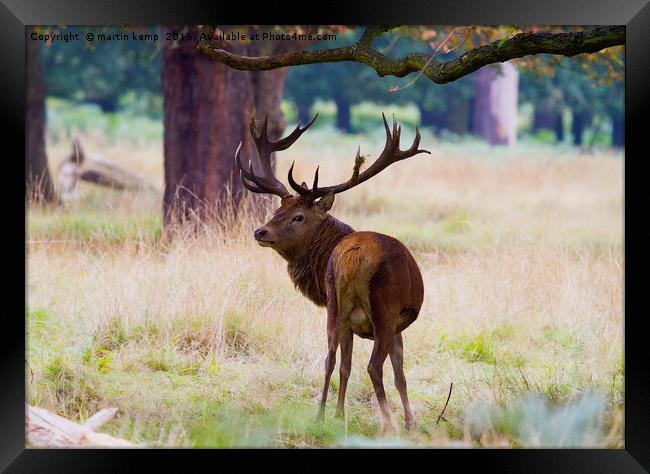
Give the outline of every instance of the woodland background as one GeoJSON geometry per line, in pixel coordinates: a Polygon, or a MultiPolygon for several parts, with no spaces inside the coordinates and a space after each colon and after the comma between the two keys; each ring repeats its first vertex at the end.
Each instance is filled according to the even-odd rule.
{"type": "MultiPolygon", "coordinates": [[[[26,313],[28,402],[81,422],[103,407],[118,407],[118,417],[101,429],[115,436],[152,446],[323,446],[344,445],[595,446],[622,447],[624,394],[622,245],[624,52],[621,46],[572,57],[540,54],[484,67],[450,83],[436,84],[417,72],[402,78],[380,77],[367,65],[350,62],[304,65],[263,72],[237,71],[202,54],[193,42],[28,42],[27,225],[28,308],[26,313]],[[372,386],[365,369],[371,345],[356,341],[346,421],[332,419],[333,405],[323,424],[313,423],[326,349],[325,312],[303,299],[292,286],[279,256],[256,245],[251,232],[273,212],[272,200],[250,198],[235,178],[233,152],[240,140],[249,148],[248,121],[253,109],[259,118],[268,110],[276,137],[319,113],[316,123],[293,147],[275,158],[280,180],[295,159],[295,174],[307,180],[319,164],[324,184],[347,180],[358,145],[371,161],[384,143],[381,113],[395,114],[408,144],[417,125],[431,154],[396,164],[371,181],[337,198],[332,213],[359,230],[374,230],[396,236],[412,250],[425,278],[425,302],[419,319],[405,333],[405,368],[418,428],[392,439],[381,439],[372,386]],[[87,169],[85,178],[67,189],[60,170],[82,152],[85,162],[114,177],[111,187],[87,169]],[[453,381],[454,388],[443,418],[436,423],[453,381]]],[[[439,61],[453,60],[475,45],[511,38],[522,31],[555,31],[560,29],[516,25],[499,27],[402,27],[378,38],[374,47],[388,55],[437,51],[439,61]]],[[[292,48],[329,48],[357,41],[364,28],[322,27],[337,34],[337,41],[317,43],[239,43],[228,47],[245,55],[277,54],[292,48]]],[[[81,32],[124,31],[107,27],[39,27],[39,31],[81,32]]],[[[387,369],[385,382],[395,414],[401,419],[398,396],[387,369]]],[[[279,27],[281,31],[301,31],[301,27],[279,27]]],[[[162,33],[160,28],[131,28],[162,33]]]]}

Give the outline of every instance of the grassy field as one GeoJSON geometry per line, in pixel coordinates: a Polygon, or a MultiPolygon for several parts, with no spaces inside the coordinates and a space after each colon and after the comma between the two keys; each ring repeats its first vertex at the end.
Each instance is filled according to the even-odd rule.
{"type": "MultiPolygon", "coordinates": [[[[28,402],[82,422],[101,407],[116,406],[120,414],[101,430],[150,446],[230,447],[239,446],[311,447],[334,446],[623,446],[624,361],[623,354],[623,164],[622,153],[602,151],[582,156],[574,148],[524,144],[509,148],[492,148],[477,142],[439,143],[425,132],[422,144],[434,153],[396,164],[372,181],[338,197],[331,212],[358,230],[374,230],[398,237],[411,249],[425,277],[425,301],[418,320],[405,331],[405,370],[418,428],[391,438],[382,438],[375,397],[366,369],[372,342],[356,338],[345,420],[333,419],[339,371],[334,372],[325,422],[315,422],[326,348],[325,311],[312,305],[293,288],[280,256],[255,244],[250,231],[263,222],[263,216],[241,215],[227,233],[209,227],[204,234],[161,245],[160,195],[113,192],[83,184],[79,198],[56,210],[31,206],[28,215],[28,260],[27,361],[28,402]],[[437,422],[453,381],[453,391],[443,419],[437,422]]],[[[296,175],[307,178],[320,163],[322,184],[347,179],[358,143],[362,151],[375,157],[384,140],[381,128],[362,135],[342,136],[327,126],[308,132],[294,147],[279,156],[279,175],[284,177],[292,160],[296,160],[296,175]]],[[[89,133],[84,136],[85,148],[119,161],[162,187],[162,143],[157,139],[125,143],[89,133]]],[[[401,425],[404,418],[388,364],[384,380],[395,417],[401,425]]],[[[53,166],[69,152],[69,142],[51,136],[47,148],[53,166]]],[[[405,129],[403,142],[412,140],[413,130],[405,129]]]]}

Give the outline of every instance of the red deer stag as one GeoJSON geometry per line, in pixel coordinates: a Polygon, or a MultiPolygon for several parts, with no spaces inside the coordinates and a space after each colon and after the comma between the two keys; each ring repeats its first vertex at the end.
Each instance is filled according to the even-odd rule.
{"type": "Polygon", "coordinates": [[[259,154],[263,176],[254,174],[252,164],[246,170],[240,160],[241,143],[235,154],[235,160],[244,186],[251,192],[273,194],[281,198],[281,204],[269,222],[253,232],[260,246],[272,248],[288,262],[288,272],[295,286],[315,304],[327,308],[328,351],[325,364],[325,377],[318,418],[323,419],[330,379],[336,362],[336,349],[341,345],[340,381],[336,416],[343,417],[346,388],[350,373],[354,335],[375,341],[368,369],[382,414],[384,434],[394,429],[383,386],[383,367],[386,357],[390,356],[396,385],[404,408],[406,429],[416,425],[409,403],[403,365],[403,341],[401,332],[417,318],[423,301],[423,282],[417,263],[407,248],[393,237],[370,231],[355,231],[348,225],[328,214],[336,195],[368,180],[393,163],[428,151],[418,149],[420,135],[417,127],[414,142],[408,150],[399,150],[400,130],[393,117],[392,133],[382,113],[386,134],[385,148],[376,161],[364,171],[360,172],[363,159],[358,150],[352,176],[347,182],[334,186],[318,187],[318,167],[310,190],[305,183],[298,185],[293,177],[293,163],[288,174],[289,183],[297,194],[293,196],[273,174],[270,159],[272,153],[288,149],[313,123],[316,116],[304,127],[299,123],[293,132],[284,138],[272,142],[267,135],[268,114],[258,135],[253,118],[249,128],[259,154]]]}

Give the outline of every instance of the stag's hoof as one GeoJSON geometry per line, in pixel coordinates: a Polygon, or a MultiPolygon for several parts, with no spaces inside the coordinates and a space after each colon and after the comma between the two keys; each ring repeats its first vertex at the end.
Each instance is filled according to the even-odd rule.
{"type": "Polygon", "coordinates": [[[344,410],[339,410],[337,409],[335,413],[335,418],[339,419],[343,419],[345,418],[344,414],[344,410]]]}
{"type": "Polygon", "coordinates": [[[392,422],[384,423],[382,431],[382,436],[385,437],[393,436],[398,434],[398,430],[393,422],[391,421],[392,422]]]}
{"type": "Polygon", "coordinates": [[[405,421],[405,429],[409,431],[414,429],[415,427],[416,429],[416,423],[414,419],[409,419],[405,421]]]}

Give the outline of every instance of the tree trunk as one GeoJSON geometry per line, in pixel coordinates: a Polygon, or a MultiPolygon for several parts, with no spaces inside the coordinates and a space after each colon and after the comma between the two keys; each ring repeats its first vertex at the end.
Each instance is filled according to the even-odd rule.
{"type": "Polygon", "coordinates": [[[417,104],[419,110],[420,116],[420,127],[423,128],[434,125],[435,118],[434,113],[423,107],[421,103],[417,104]]]}
{"type": "Polygon", "coordinates": [[[310,110],[312,103],[305,101],[299,101],[301,102],[296,102],[296,106],[298,115],[298,120],[304,124],[309,122],[312,118],[310,115],[310,110]]]}
{"type": "Polygon", "coordinates": [[[543,129],[548,130],[555,130],[557,119],[556,115],[553,111],[548,109],[543,103],[539,103],[535,105],[532,128],[532,132],[537,132],[543,129]]]}
{"type": "Polygon", "coordinates": [[[583,132],[586,126],[588,126],[591,122],[591,118],[589,114],[585,112],[576,112],[574,111],[572,115],[572,130],[573,144],[576,146],[581,146],[583,139],[583,132]]]}
{"type": "Polygon", "coordinates": [[[350,106],[351,106],[350,101],[345,97],[334,97],[337,109],[336,120],[336,127],[340,130],[346,133],[352,133],[351,117],[350,106]]]}
{"type": "Polygon", "coordinates": [[[473,120],[474,120],[474,131],[492,145],[499,144],[513,145],[516,141],[517,121],[518,71],[511,63],[506,62],[498,66],[500,73],[493,67],[487,66],[478,70],[475,85],[476,89],[473,120]]]}
{"type": "Polygon", "coordinates": [[[564,141],[564,130],[563,115],[560,111],[555,114],[555,124],[554,131],[556,136],[556,140],[559,144],[560,143],[564,141]]]}
{"type": "Polygon", "coordinates": [[[612,118],[612,146],[616,148],[624,148],[625,144],[625,124],[624,117],[622,113],[616,113],[612,118]]]}
{"type": "Polygon", "coordinates": [[[451,132],[458,135],[465,135],[468,131],[470,114],[469,101],[465,99],[460,99],[448,96],[447,105],[446,126],[445,128],[451,132]]]}
{"type": "Polygon", "coordinates": [[[117,109],[117,98],[112,98],[110,99],[90,99],[86,101],[89,103],[94,104],[100,107],[101,111],[104,113],[114,113],[117,109]]]}
{"type": "Polygon", "coordinates": [[[551,99],[544,98],[536,103],[535,106],[533,119],[532,130],[534,133],[543,129],[553,131],[556,137],[556,141],[560,142],[564,141],[564,134],[563,117],[562,112],[558,110],[558,105],[551,99]]]}
{"type": "Polygon", "coordinates": [[[475,127],[476,127],[475,117],[476,111],[476,100],[474,96],[468,100],[469,104],[469,108],[468,129],[468,133],[475,135],[477,134],[475,127]]]}
{"type": "MultiPolygon", "coordinates": [[[[197,51],[195,41],[182,40],[177,42],[164,42],[162,54],[162,78],[164,98],[164,140],[165,184],[163,207],[165,225],[193,217],[203,218],[236,211],[242,195],[242,186],[234,162],[235,151],[241,140],[244,165],[248,156],[252,160],[254,170],[260,172],[259,158],[250,137],[249,126],[250,114],[254,109],[258,120],[269,112],[269,137],[274,140],[283,132],[285,124],[280,107],[287,69],[264,72],[249,72],[239,71],[214,61],[197,51]]],[[[256,55],[256,47],[252,44],[245,45],[232,42],[220,46],[237,54],[256,55]]],[[[166,28],[163,33],[183,31],[181,27],[166,28]]],[[[192,33],[199,32],[193,27],[192,33]]]]}
{"type": "Polygon", "coordinates": [[[41,61],[40,46],[39,42],[31,40],[28,33],[26,39],[26,87],[27,91],[25,147],[26,177],[26,193],[32,193],[32,196],[40,198],[48,202],[53,202],[57,200],[48,165],[45,142],[45,98],[46,92],[41,61]]]}
{"type": "Polygon", "coordinates": [[[437,112],[432,114],[433,116],[432,123],[433,121],[433,126],[436,136],[440,136],[443,130],[447,129],[446,121],[447,123],[447,117],[446,112],[437,112]]]}

